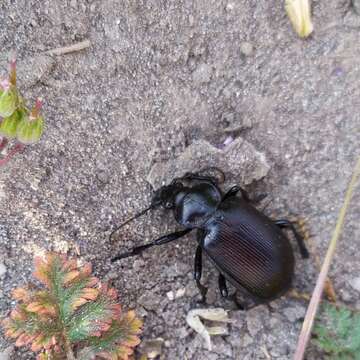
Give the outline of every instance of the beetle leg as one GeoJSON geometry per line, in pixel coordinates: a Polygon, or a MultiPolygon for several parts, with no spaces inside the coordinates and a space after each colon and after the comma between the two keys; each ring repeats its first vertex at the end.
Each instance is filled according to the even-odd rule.
{"type": "Polygon", "coordinates": [[[202,301],[200,301],[206,303],[206,297],[207,291],[208,289],[204,286],[200,282],[202,274],[202,247],[199,245],[196,250],[195,258],[194,271],[194,278],[196,282],[198,288],[202,297],[202,301]]]}
{"type": "Polygon", "coordinates": [[[242,196],[245,200],[250,202],[250,199],[247,192],[239,186],[236,185],[232,187],[226,192],[227,193],[223,196],[222,201],[223,201],[231,197],[236,196],[236,195],[240,190],[242,195],[242,196]]]}
{"type": "Polygon", "coordinates": [[[281,228],[287,228],[291,230],[297,242],[300,249],[300,252],[303,258],[309,258],[309,253],[306,247],[305,243],[303,239],[297,231],[294,226],[293,223],[288,220],[284,219],[280,219],[282,220],[277,220],[276,219],[275,224],[281,228]]]}
{"type": "Polygon", "coordinates": [[[176,232],[166,235],[162,236],[159,238],[150,243],[141,245],[137,247],[135,247],[131,250],[127,252],[120,254],[117,256],[111,259],[111,263],[121,259],[137,255],[149,248],[154,246],[161,245],[165,244],[169,242],[174,241],[184,236],[189,233],[193,229],[187,229],[180,231],[176,232]]]}
{"type": "Polygon", "coordinates": [[[236,195],[240,190],[242,198],[246,201],[250,203],[258,203],[262,201],[263,199],[267,197],[267,194],[259,194],[256,198],[252,199],[250,198],[249,194],[246,190],[241,187],[237,185],[231,187],[223,197],[222,200],[223,201],[231,197],[236,196],[236,195]]]}
{"type": "Polygon", "coordinates": [[[218,283],[220,292],[222,297],[227,298],[228,296],[228,290],[226,284],[226,280],[223,274],[219,273],[218,283]]]}

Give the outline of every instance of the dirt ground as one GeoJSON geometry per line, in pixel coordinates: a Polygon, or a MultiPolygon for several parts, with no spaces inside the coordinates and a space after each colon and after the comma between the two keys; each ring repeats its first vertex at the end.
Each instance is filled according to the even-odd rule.
{"type": "MultiPolygon", "coordinates": [[[[247,312],[234,310],[232,303],[222,300],[218,292],[216,272],[207,261],[204,270],[204,283],[209,287],[208,306],[229,309],[233,321],[228,336],[214,337],[214,350],[207,351],[203,340],[186,325],[185,316],[191,308],[201,307],[192,274],[195,239],[192,235],[177,243],[150,250],[139,257],[112,264],[108,261],[115,253],[179,228],[170,214],[159,211],[144,217],[121,232],[114,246],[109,243],[108,236],[117,223],[148,205],[151,197],[151,185],[169,173],[180,172],[209,163],[224,166],[229,179],[224,188],[236,183],[243,184],[254,195],[266,192],[270,201],[265,212],[277,219],[296,214],[307,218],[314,245],[324,254],[359,150],[360,130],[360,16],[347,0],[313,1],[314,33],[307,41],[299,39],[291,29],[283,8],[283,1],[217,0],[146,1],[142,0],[3,0],[0,5],[0,67],[4,70],[11,52],[16,49],[19,66],[20,87],[27,98],[43,97],[45,103],[46,131],[40,143],[27,149],[7,166],[0,169],[0,317],[5,316],[13,305],[10,290],[25,283],[31,274],[33,254],[48,249],[75,254],[74,243],[80,248],[82,258],[93,262],[97,275],[112,281],[119,290],[125,308],[135,308],[145,321],[143,351],[151,339],[162,338],[162,359],[214,360],[291,359],[307,304],[286,296],[247,312]],[[47,50],[85,40],[91,40],[91,47],[77,53],[51,57],[46,55],[47,50]]],[[[360,238],[359,215],[360,191],[358,187],[331,271],[339,301],[360,309],[360,238]]],[[[297,259],[295,286],[299,291],[311,292],[316,280],[316,267],[313,259],[303,261],[295,250],[297,259]]],[[[0,335],[0,359],[35,359],[31,353],[16,349],[0,335]]],[[[311,345],[307,359],[322,359],[311,345]]]]}

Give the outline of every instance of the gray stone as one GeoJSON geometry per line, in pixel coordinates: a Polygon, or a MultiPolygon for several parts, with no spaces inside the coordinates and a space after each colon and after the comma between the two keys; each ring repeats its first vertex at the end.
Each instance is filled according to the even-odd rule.
{"type": "Polygon", "coordinates": [[[241,53],[245,56],[249,56],[252,55],[253,51],[253,45],[251,43],[247,42],[242,42],[240,45],[240,49],[241,53]]]}
{"type": "Polygon", "coordinates": [[[201,64],[200,66],[196,68],[192,75],[193,82],[197,85],[209,82],[211,78],[212,73],[212,69],[210,65],[205,64],[201,64]]]}
{"type": "Polygon", "coordinates": [[[147,355],[148,360],[149,359],[155,359],[162,354],[162,348],[164,344],[164,339],[160,338],[155,338],[157,339],[146,340],[142,341],[141,345],[139,346],[139,350],[141,354],[147,355]]]}
{"type": "Polygon", "coordinates": [[[303,306],[297,305],[298,306],[286,308],[284,311],[284,314],[289,321],[293,323],[293,322],[297,321],[305,316],[306,309],[303,306]]]}
{"type": "Polygon", "coordinates": [[[265,320],[268,316],[269,313],[267,308],[264,306],[258,306],[253,309],[249,310],[246,314],[246,322],[248,330],[251,336],[254,337],[259,331],[263,329],[265,320]]]}
{"type": "Polygon", "coordinates": [[[359,14],[360,16],[360,0],[352,0],[352,4],[354,9],[358,16],[359,14]]]}
{"type": "Polygon", "coordinates": [[[0,278],[4,276],[6,274],[7,270],[7,269],[4,263],[0,262],[0,278]]]}
{"type": "Polygon", "coordinates": [[[145,291],[138,299],[138,303],[144,307],[147,310],[157,311],[160,310],[159,307],[159,299],[153,292],[148,290],[149,291],[145,291]]]}
{"type": "Polygon", "coordinates": [[[181,176],[187,172],[195,172],[208,167],[216,167],[220,168],[235,179],[239,184],[247,185],[256,180],[262,179],[268,172],[270,168],[264,154],[257,151],[252,145],[242,138],[237,138],[223,150],[217,148],[204,140],[195,141],[193,144],[186,148],[184,152],[176,159],[172,159],[165,163],[156,163],[151,169],[146,180],[155,188],[157,188],[175,177],[181,176]]]}
{"type": "Polygon", "coordinates": [[[232,350],[231,345],[226,342],[222,337],[218,336],[214,336],[211,338],[212,344],[212,351],[218,354],[223,356],[227,356],[230,358],[231,358],[233,353],[232,350]]]}
{"type": "Polygon", "coordinates": [[[26,58],[23,60],[18,61],[17,68],[18,81],[22,89],[30,88],[40,81],[45,81],[46,79],[51,73],[54,70],[56,63],[55,59],[53,57],[46,55],[38,55],[40,56],[26,58]]]}
{"type": "Polygon", "coordinates": [[[354,278],[349,281],[350,284],[352,288],[359,292],[360,292],[360,277],[356,277],[358,278],[354,278]]]}
{"type": "Polygon", "coordinates": [[[344,15],[344,20],[343,20],[345,25],[354,28],[359,28],[360,26],[360,17],[357,13],[350,11],[349,10],[345,16],[344,15]]]}
{"type": "Polygon", "coordinates": [[[4,350],[5,351],[0,352],[0,360],[10,360],[10,357],[14,349],[14,346],[10,346],[8,347],[4,350]]]}

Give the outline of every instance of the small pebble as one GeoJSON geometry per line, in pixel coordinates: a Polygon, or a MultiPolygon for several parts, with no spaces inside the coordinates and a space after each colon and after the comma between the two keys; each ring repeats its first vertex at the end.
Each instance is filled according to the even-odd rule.
{"type": "Polygon", "coordinates": [[[173,301],[175,299],[175,295],[173,291],[170,291],[166,293],[167,296],[170,301],[173,301]]]}
{"type": "Polygon", "coordinates": [[[182,289],[179,289],[176,291],[175,298],[180,298],[184,296],[186,291],[186,289],[184,288],[180,288],[182,289]]]}
{"type": "Polygon", "coordinates": [[[360,277],[356,277],[358,278],[355,278],[351,280],[350,279],[350,284],[352,288],[359,292],[360,292],[360,277]]]}
{"type": "Polygon", "coordinates": [[[0,278],[4,276],[7,271],[7,270],[6,266],[2,263],[0,263],[0,278]]]}
{"type": "Polygon", "coordinates": [[[360,15],[360,0],[352,0],[352,4],[355,12],[356,12],[357,15],[360,15]]]}
{"type": "Polygon", "coordinates": [[[253,45],[251,43],[247,42],[242,42],[240,45],[240,50],[243,55],[248,56],[252,55],[253,51],[253,45]]]}
{"type": "Polygon", "coordinates": [[[9,346],[9,347],[4,350],[5,351],[0,352],[0,360],[10,360],[11,353],[13,352],[14,348],[13,346],[9,346]]]}

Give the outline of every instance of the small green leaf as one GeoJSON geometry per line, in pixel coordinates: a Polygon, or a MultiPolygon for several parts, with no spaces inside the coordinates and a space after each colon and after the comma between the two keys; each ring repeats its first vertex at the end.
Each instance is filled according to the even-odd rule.
{"type": "Polygon", "coordinates": [[[14,87],[10,87],[10,88],[2,92],[0,96],[0,117],[6,118],[12,115],[16,109],[18,101],[18,97],[16,89],[14,87]]]}
{"type": "Polygon", "coordinates": [[[24,110],[17,109],[11,116],[4,118],[2,122],[0,124],[0,135],[1,135],[7,138],[11,139],[16,137],[17,128],[22,119],[22,118],[26,116],[24,110]]]}
{"type": "Polygon", "coordinates": [[[337,308],[331,305],[327,305],[323,309],[321,320],[317,320],[313,331],[317,338],[312,341],[326,353],[329,354],[329,359],[346,360],[360,360],[360,314],[351,311],[345,308],[337,308]]]}
{"type": "Polygon", "coordinates": [[[113,303],[109,299],[104,296],[100,296],[96,301],[89,302],[79,308],[72,317],[68,325],[68,329],[69,339],[73,342],[83,341],[92,336],[99,336],[110,327],[111,320],[114,314],[112,307],[113,303]]]}

